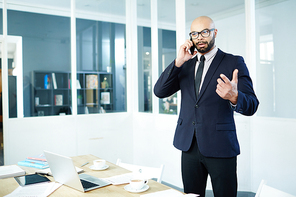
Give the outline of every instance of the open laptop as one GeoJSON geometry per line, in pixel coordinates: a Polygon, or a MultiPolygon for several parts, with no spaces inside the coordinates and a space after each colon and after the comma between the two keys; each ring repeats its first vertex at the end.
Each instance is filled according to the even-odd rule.
{"type": "Polygon", "coordinates": [[[44,151],[45,156],[49,165],[51,172],[55,180],[56,181],[83,192],[89,191],[94,189],[103,187],[112,184],[108,182],[93,176],[85,174],[78,174],[71,158],[46,151],[44,151]]]}

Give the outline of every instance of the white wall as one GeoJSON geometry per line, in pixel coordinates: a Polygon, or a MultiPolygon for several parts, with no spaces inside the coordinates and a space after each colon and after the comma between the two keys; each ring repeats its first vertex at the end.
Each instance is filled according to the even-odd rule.
{"type": "Polygon", "coordinates": [[[158,167],[162,164],[165,164],[163,176],[163,181],[170,183],[179,187],[182,187],[181,172],[181,152],[173,147],[173,142],[174,132],[178,117],[175,115],[155,115],[147,113],[138,113],[134,118],[133,122],[134,154],[134,162],[139,165],[146,165],[154,167],[158,167]]]}
{"type": "Polygon", "coordinates": [[[80,116],[58,116],[15,119],[9,119],[7,126],[8,129],[4,131],[4,147],[5,165],[14,164],[24,159],[28,156],[40,154],[43,150],[47,150],[69,156],[73,156],[87,154],[91,154],[108,160],[115,163],[117,158],[120,157],[125,161],[132,162],[133,156],[132,118],[131,114],[125,113],[115,113],[113,114],[79,115],[80,116]]]}
{"type": "MultiPolygon", "coordinates": [[[[147,165],[156,167],[164,163],[165,167],[163,177],[163,181],[164,181],[182,188],[181,169],[181,151],[177,150],[173,145],[173,138],[178,116],[174,115],[157,115],[140,113],[134,117],[133,129],[134,131],[134,160],[136,164],[143,165],[147,165]]],[[[250,166],[251,162],[251,154],[250,141],[251,137],[249,129],[250,125],[249,123],[251,118],[238,115],[235,117],[237,125],[237,132],[241,147],[241,155],[238,156],[238,166],[239,190],[244,191],[250,190],[251,184],[251,170],[250,166]]],[[[211,189],[210,183],[208,183],[207,189],[211,189]]]]}
{"type": "MultiPolygon", "coordinates": [[[[289,193],[296,195],[295,181],[296,173],[295,167],[296,165],[296,156],[295,156],[296,145],[295,141],[296,137],[296,119],[287,119],[265,118],[255,116],[251,117],[236,115],[235,118],[238,137],[241,149],[241,153],[238,157],[238,177],[239,191],[249,191],[256,192],[262,179],[265,179],[269,185],[289,193]]],[[[163,181],[170,183],[179,187],[182,187],[180,162],[181,154],[178,150],[173,147],[173,137],[177,119],[177,115],[158,115],[139,113],[133,118],[134,158],[134,162],[137,164],[154,166],[155,167],[161,164],[165,164],[163,177],[163,181]]],[[[207,189],[211,188],[209,183],[207,189]]]]}
{"type": "Polygon", "coordinates": [[[256,191],[262,178],[267,181],[267,185],[271,186],[289,193],[296,196],[295,180],[296,174],[296,157],[295,155],[296,145],[295,141],[296,137],[296,119],[267,118],[257,117],[252,121],[251,128],[251,132],[252,138],[251,142],[252,154],[252,160],[251,164],[252,172],[251,176],[252,184],[252,190],[256,191]]]}

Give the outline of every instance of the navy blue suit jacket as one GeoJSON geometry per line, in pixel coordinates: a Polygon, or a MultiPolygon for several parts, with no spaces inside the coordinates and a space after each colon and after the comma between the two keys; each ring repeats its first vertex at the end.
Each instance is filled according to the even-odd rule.
{"type": "Polygon", "coordinates": [[[201,88],[198,98],[196,97],[194,85],[196,57],[187,61],[179,68],[175,66],[174,60],[163,72],[155,85],[154,90],[155,95],[160,98],[165,98],[181,90],[181,108],[174,138],[174,146],[178,149],[184,151],[188,151],[191,145],[192,140],[194,136],[194,131],[196,131],[196,138],[201,153],[207,157],[230,157],[237,156],[240,152],[239,144],[237,139],[236,128],[233,115],[235,111],[241,114],[249,116],[256,112],[259,102],[254,92],[252,82],[247,68],[242,57],[229,54],[223,52],[219,49],[208,70],[201,88]],[[238,101],[235,109],[231,107],[230,102],[221,98],[216,92],[217,80],[222,73],[231,81],[234,69],[239,69],[238,76],[238,101]]]}

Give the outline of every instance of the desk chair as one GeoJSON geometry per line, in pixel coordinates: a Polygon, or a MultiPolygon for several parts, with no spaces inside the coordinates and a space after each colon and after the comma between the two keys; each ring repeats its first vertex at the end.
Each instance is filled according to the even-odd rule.
{"type": "Polygon", "coordinates": [[[266,185],[266,181],[264,180],[262,180],[258,189],[256,193],[255,197],[296,197],[292,195],[279,190],[266,185]]]}
{"type": "Polygon", "coordinates": [[[152,178],[156,178],[157,182],[161,183],[162,179],[162,175],[164,167],[164,165],[162,165],[158,168],[149,167],[136,165],[125,163],[121,162],[121,159],[118,159],[116,163],[116,165],[117,165],[128,170],[132,171],[134,173],[140,173],[144,174],[145,178],[151,179],[152,178]]]}

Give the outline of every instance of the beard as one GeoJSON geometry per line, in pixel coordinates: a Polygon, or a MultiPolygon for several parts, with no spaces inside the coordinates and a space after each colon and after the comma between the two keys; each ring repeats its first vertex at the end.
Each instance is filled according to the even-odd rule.
{"type": "Polygon", "coordinates": [[[199,53],[206,53],[211,50],[215,43],[215,37],[212,38],[214,39],[211,39],[209,43],[206,41],[202,41],[195,43],[196,48],[199,53]],[[207,47],[203,48],[198,47],[198,43],[199,44],[201,43],[206,44],[207,47]]]}

